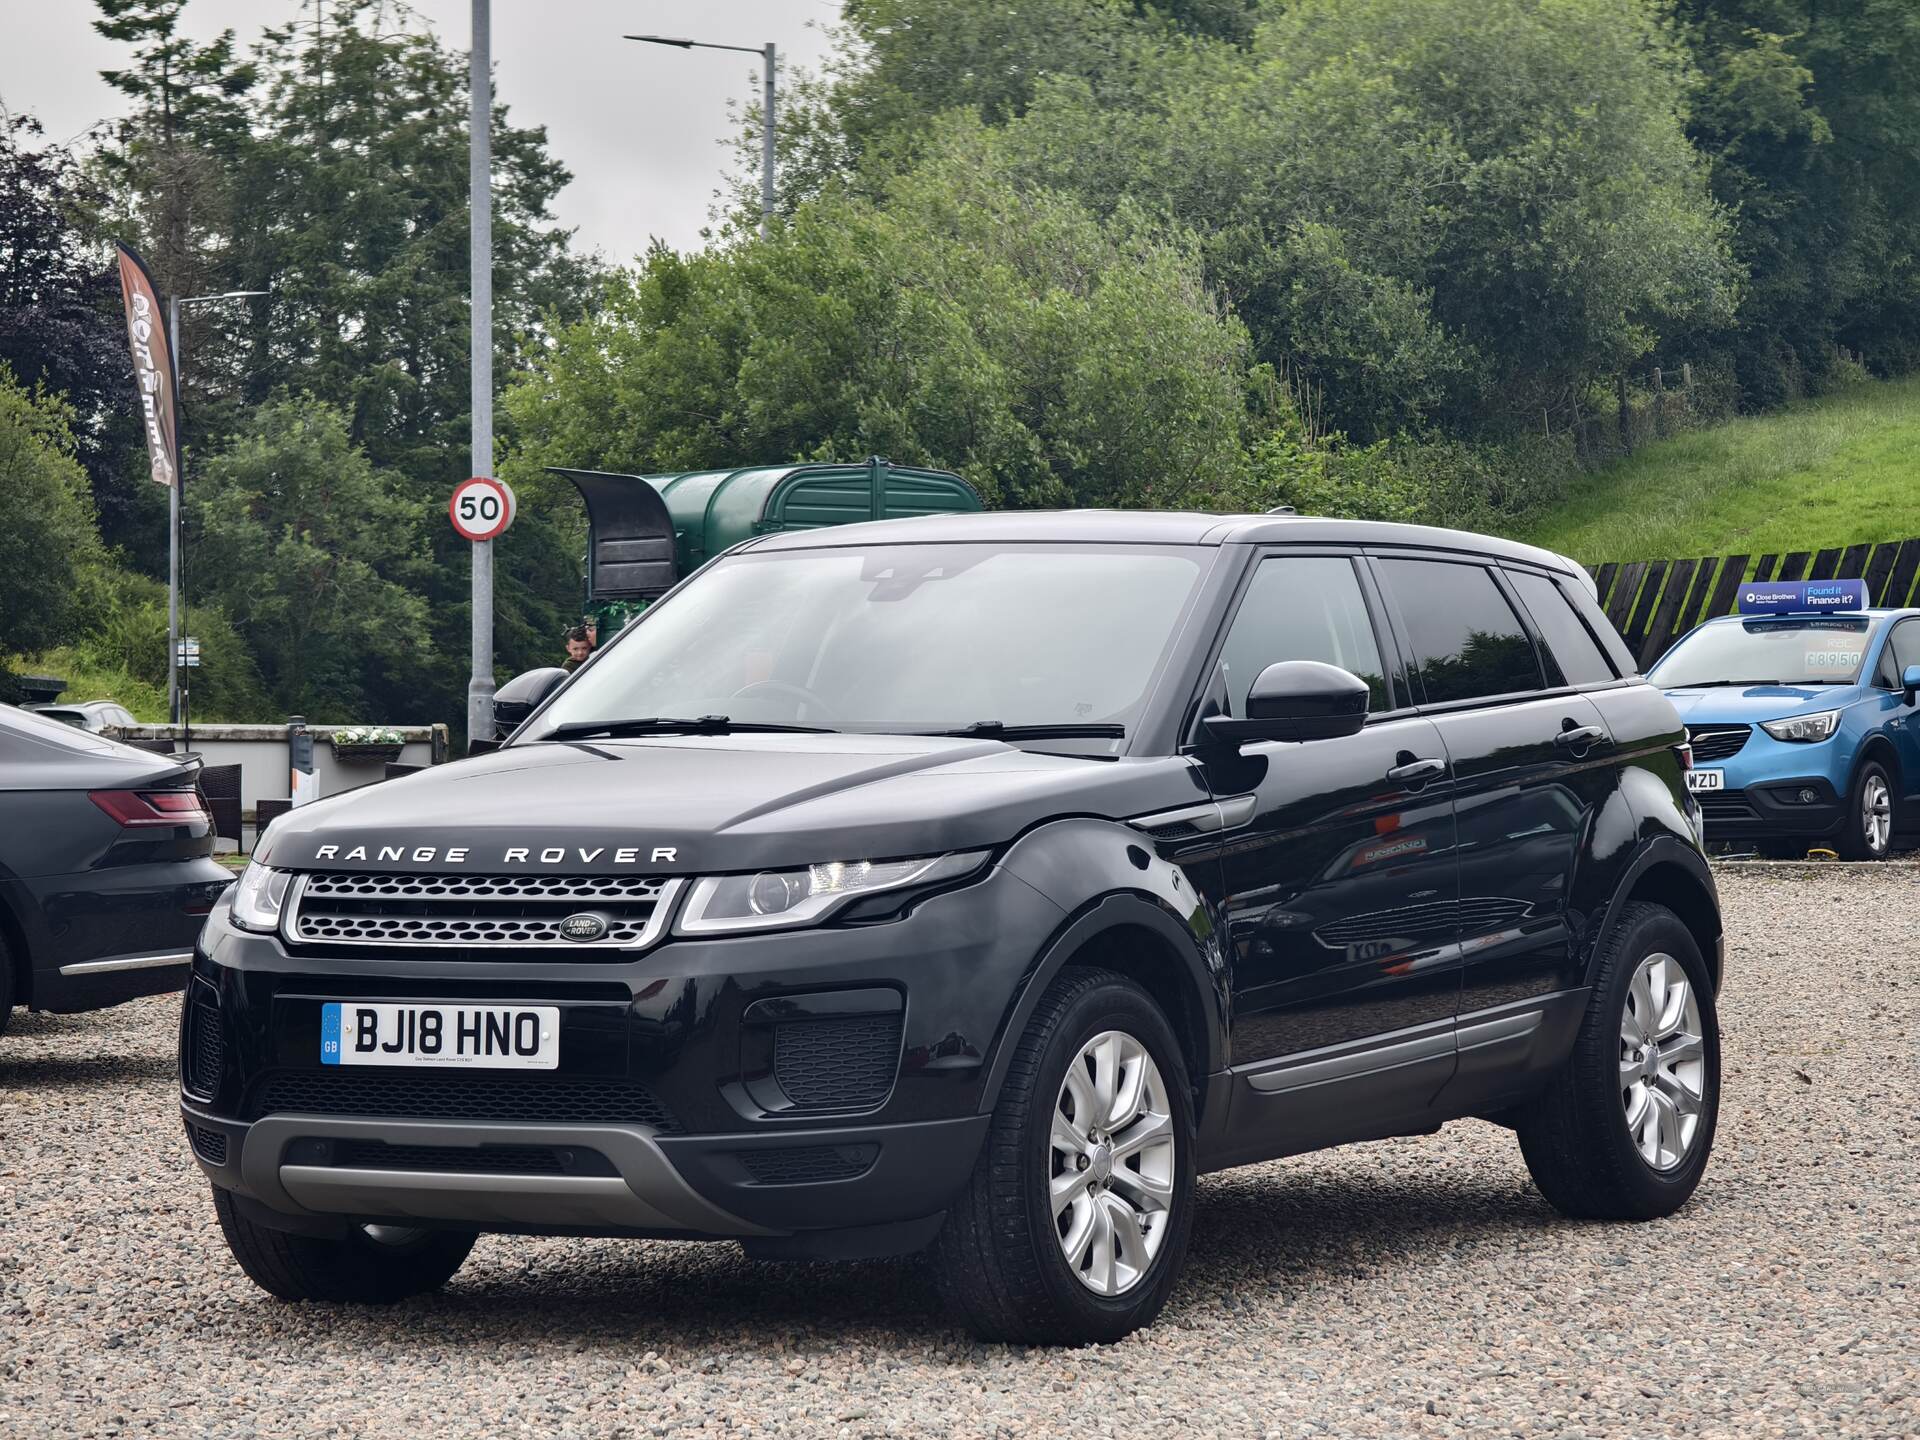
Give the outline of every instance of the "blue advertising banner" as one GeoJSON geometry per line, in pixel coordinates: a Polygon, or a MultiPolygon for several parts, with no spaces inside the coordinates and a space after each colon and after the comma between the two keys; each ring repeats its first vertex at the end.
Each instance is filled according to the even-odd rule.
{"type": "Polygon", "coordinates": [[[1869,606],[1865,582],[1858,579],[1837,580],[1753,582],[1744,586],[1739,594],[1738,614],[1776,614],[1844,612],[1864,610],[1869,606]]]}

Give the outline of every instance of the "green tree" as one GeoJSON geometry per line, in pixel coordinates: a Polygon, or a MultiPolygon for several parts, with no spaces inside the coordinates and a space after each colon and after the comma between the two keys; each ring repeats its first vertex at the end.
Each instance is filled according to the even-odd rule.
{"type": "Polygon", "coordinates": [[[426,605],[418,592],[428,560],[422,509],[407,497],[399,477],[375,467],[350,438],[344,417],[328,406],[306,399],[272,401],[203,471],[203,479],[190,492],[195,519],[196,592],[229,614],[257,659],[269,694],[283,711],[370,719],[401,718],[395,707],[424,704],[415,686],[434,658],[426,605]]]}
{"type": "Polygon", "coordinates": [[[1750,275],[1748,295],[1728,351],[1750,403],[1776,404],[1832,368],[1836,343],[1858,350],[1885,374],[1920,364],[1920,189],[1913,179],[1920,165],[1920,6],[1884,0],[1681,0],[1683,31],[1706,81],[1690,125],[1695,142],[1712,158],[1715,192],[1737,219],[1734,250],[1750,275]]]}
{"type": "Polygon", "coordinates": [[[880,204],[837,190],[806,205],[768,241],[685,258],[657,249],[638,272],[616,278],[599,313],[559,333],[539,369],[505,397],[516,445],[509,474],[531,492],[545,463],[647,471],[872,453],[955,468],[1002,504],[1177,503],[1192,485],[1241,468],[1253,392],[1245,332],[1207,293],[1194,243],[1125,210],[1103,223],[1066,197],[1012,184],[994,172],[991,137],[975,124],[952,125],[924,163],[893,180],[880,204]]]}
{"type": "Polygon", "coordinates": [[[86,593],[100,558],[86,475],[75,459],[71,407],[54,395],[22,388],[5,362],[0,362],[0,654],[34,651],[63,642],[77,632],[84,615],[86,593]]]}

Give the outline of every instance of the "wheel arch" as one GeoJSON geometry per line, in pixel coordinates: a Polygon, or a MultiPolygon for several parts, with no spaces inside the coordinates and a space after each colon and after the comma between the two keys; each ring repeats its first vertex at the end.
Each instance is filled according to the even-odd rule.
{"type": "Polygon", "coordinates": [[[1182,1050],[1198,1118],[1207,1096],[1207,1077],[1224,1066],[1219,992],[1203,961],[1198,940],[1155,902],[1136,894],[1110,894],[1090,903],[1067,922],[1046,944],[1015,1000],[997,1038],[993,1060],[981,1098],[981,1114],[995,1107],[1016,1045],[1051,982],[1069,966],[1100,968],[1125,976],[1141,986],[1164,1012],[1182,1050]]]}
{"type": "Polygon", "coordinates": [[[1850,796],[1860,769],[1869,760],[1878,761],[1887,769],[1890,779],[1894,782],[1896,802],[1904,795],[1907,781],[1897,748],[1883,732],[1876,731],[1865,739],[1860,746],[1848,778],[1846,796],[1850,796]]]}
{"type": "MultiPolygon", "coordinates": [[[[1723,961],[1723,927],[1716,889],[1708,864],[1697,851],[1669,837],[1660,837],[1645,847],[1628,868],[1609,905],[1597,938],[1602,942],[1619,922],[1624,907],[1635,900],[1659,905],[1671,911],[1691,932],[1709,969],[1715,993],[1721,988],[1723,961]]],[[[1590,985],[1601,946],[1594,945],[1586,979],[1590,985]]]]}

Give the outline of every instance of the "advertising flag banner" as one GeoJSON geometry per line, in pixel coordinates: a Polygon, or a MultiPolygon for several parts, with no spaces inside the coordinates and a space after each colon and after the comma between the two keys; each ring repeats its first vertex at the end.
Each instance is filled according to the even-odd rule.
{"type": "Polygon", "coordinates": [[[142,258],[124,245],[116,246],[130,347],[153,481],[170,487],[178,482],[177,392],[163,314],[150,274],[142,258]]]}

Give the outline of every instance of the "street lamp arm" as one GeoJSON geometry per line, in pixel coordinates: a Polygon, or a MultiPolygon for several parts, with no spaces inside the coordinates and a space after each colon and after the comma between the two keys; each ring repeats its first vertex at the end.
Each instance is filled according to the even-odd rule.
{"type": "Polygon", "coordinates": [[[702,48],[758,55],[764,55],[764,47],[745,47],[696,41],[691,39],[651,35],[625,35],[621,38],[640,42],[665,45],[683,49],[702,48]]]}

